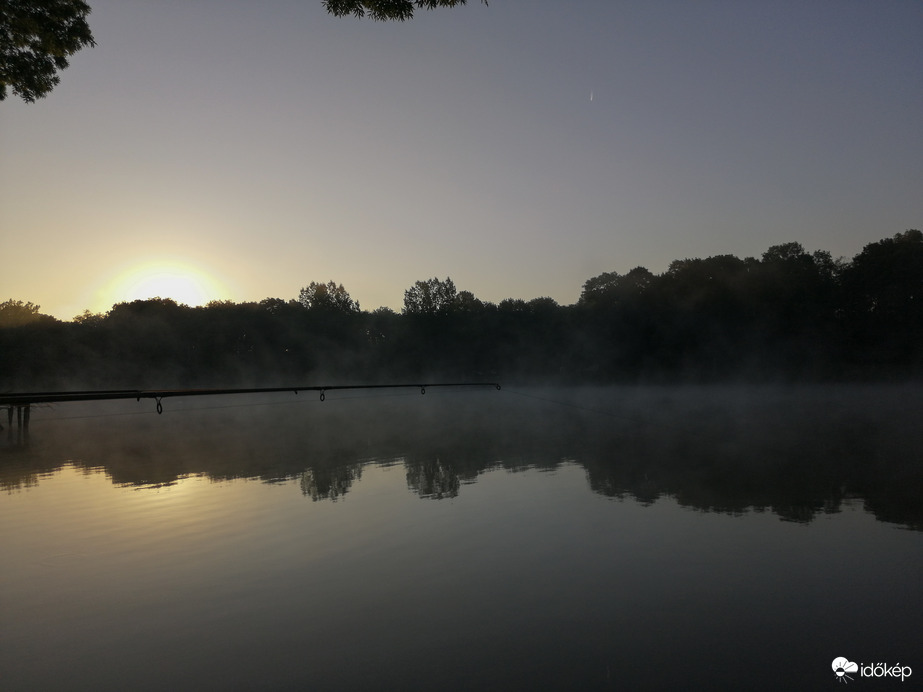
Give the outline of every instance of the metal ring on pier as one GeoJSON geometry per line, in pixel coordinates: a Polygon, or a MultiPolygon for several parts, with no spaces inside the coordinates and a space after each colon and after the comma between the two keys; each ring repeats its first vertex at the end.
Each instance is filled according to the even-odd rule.
{"type": "Polygon", "coordinates": [[[320,395],[320,401],[325,401],[325,391],[323,390],[321,390],[320,395]]]}
{"type": "Polygon", "coordinates": [[[156,410],[159,416],[160,415],[161,415],[163,411],[163,407],[162,405],[161,398],[157,397],[156,400],[156,410]]]}

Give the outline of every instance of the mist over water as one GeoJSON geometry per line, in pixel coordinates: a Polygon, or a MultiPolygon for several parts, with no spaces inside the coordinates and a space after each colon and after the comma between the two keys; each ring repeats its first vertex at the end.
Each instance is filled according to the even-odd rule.
{"type": "Polygon", "coordinates": [[[351,393],[306,394],[166,400],[160,417],[147,400],[34,408],[29,439],[6,434],[0,458],[0,608],[0,663],[5,689],[126,689],[261,689],[682,688],[811,688],[834,682],[830,660],[894,660],[923,670],[917,617],[921,611],[923,444],[916,422],[923,407],[919,386],[534,388],[351,393]]]}
{"type": "Polygon", "coordinates": [[[9,489],[37,482],[37,469],[51,473],[65,462],[87,469],[103,469],[115,483],[141,487],[171,484],[191,475],[217,480],[244,478],[273,482],[321,476],[373,460],[396,459],[432,484],[445,481],[447,487],[423,495],[456,496],[460,485],[493,468],[553,468],[570,461],[585,468],[589,489],[606,496],[652,501],[666,494],[699,509],[732,512],[769,508],[788,520],[810,520],[817,512],[834,511],[845,498],[860,498],[883,518],[918,529],[923,525],[919,503],[910,493],[919,487],[923,440],[916,423],[923,406],[923,389],[914,385],[732,386],[638,387],[431,389],[422,397],[417,389],[327,392],[322,402],[315,392],[163,400],[164,414],[155,416],[153,400],[59,404],[33,409],[31,437],[16,445],[16,429],[7,430],[3,482],[9,489]]]}

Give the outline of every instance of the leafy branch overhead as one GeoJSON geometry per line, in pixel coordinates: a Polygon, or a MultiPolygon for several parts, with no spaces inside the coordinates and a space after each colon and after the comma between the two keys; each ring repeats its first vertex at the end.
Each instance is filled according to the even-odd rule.
{"type": "MultiPolygon", "coordinates": [[[[415,8],[424,9],[435,9],[441,7],[453,7],[466,4],[466,0],[322,0],[326,11],[335,16],[342,16],[353,15],[360,18],[367,16],[375,20],[384,21],[393,20],[404,21],[413,17],[415,8]]],[[[481,0],[487,6],[487,0],[481,0]]]]}
{"type": "MultiPolygon", "coordinates": [[[[68,58],[84,47],[97,45],[86,19],[92,8],[82,0],[0,0],[0,101],[5,99],[9,91],[30,103],[49,94],[60,81],[59,72],[69,66],[68,58]]],[[[412,19],[415,9],[429,9],[465,5],[467,0],[322,0],[327,13],[336,16],[368,17],[381,21],[412,19]]]]}
{"type": "Polygon", "coordinates": [[[6,98],[8,88],[28,103],[47,95],[60,81],[58,72],[68,67],[68,57],[87,46],[96,46],[86,18],[91,10],[88,4],[79,0],[0,0],[0,101],[6,98]]]}

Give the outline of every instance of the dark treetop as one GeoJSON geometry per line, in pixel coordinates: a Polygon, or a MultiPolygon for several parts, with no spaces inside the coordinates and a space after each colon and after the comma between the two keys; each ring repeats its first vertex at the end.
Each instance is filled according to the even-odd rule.
{"type": "Polygon", "coordinates": [[[6,98],[8,89],[28,103],[47,95],[60,81],[58,72],[68,67],[68,57],[87,46],[94,46],[95,42],[86,19],[91,10],[88,4],[79,0],[1,0],[0,5],[0,101],[6,98]]]}

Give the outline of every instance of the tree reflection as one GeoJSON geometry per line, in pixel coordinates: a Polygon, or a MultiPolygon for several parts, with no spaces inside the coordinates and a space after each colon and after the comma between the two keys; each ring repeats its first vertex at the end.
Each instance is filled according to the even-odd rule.
{"type": "Polygon", "coordinates": [[[0,488],[10,492],[29,487],[67,462],[86,469],[104,469],[114,483],[160,487],[194,474],[217,480],[244,478],[272,482],[297,481],[303,494],[315,501],[341,499],[361,478],[364,464],[403,462],[408,489],[425,499],[450,499],[463,495],[463,486],[489,470],[555,469],[566,462],[584,467],[590,490],[603,496],[648,505],[666,497],[695,510],[733,514],[765,510],[784,520],[805,523],[858,499],[879,519],[923,531],[923,506],[918,502],[923,485],[923,441],[917,432],[917,412],[923,408],[923,392],[914,387],[766,388],[659,388],[522,390],[461,396],[391,397],[257,411],[233,409],[147,417],[41,422],[29,448],[10,446],[0,450],[0,488]]]}
{"type": "Polygon", "coordinates": [[[328,499],[335,502],[347,493],[353,483],[362,477],[362,464],[352,464],[347,466],[333,467],[310,467],[304,470],[300,479],[300,486],[303,494],[310,497],[315,502],[322,499],[328,499]]]}
{"type": "Polygon", "coordinates": [[[405,461],[406,476],[408,487],[422,498],[443,499],[453,498],[458,495],[461,484],[458,470],[450,463],[444,462],[438,458],[429,459],[409,459],[405,461]]]}

